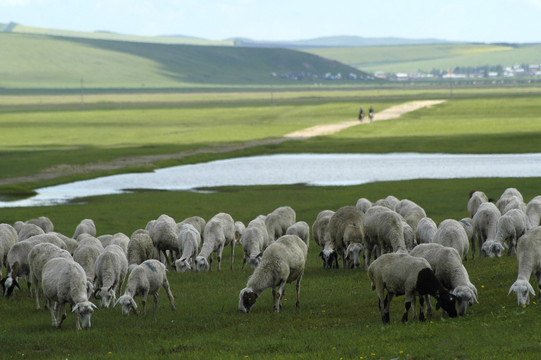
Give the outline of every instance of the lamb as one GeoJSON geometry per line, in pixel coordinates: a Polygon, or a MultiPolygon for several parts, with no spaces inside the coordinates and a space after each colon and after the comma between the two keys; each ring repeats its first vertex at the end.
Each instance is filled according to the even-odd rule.
{"type": "Polygon", "coordinates": [[[56,245],[49,243],[42,243],[34,246],[30,251],[28,255],[28,260],[30,277],[30,281],[34,286],[36,298],[36,309],[40,309],[39,292],[38,283],[41,281],[43,268],[48,261],[53,258],[59,257],[72,260],[71,254],[66,250],[60,248],[56,245]]]}
{"type": "MultiPolygon", "coordinates": [[[[463,266],[460,254],[453,248],[434,243],[419,244],[411,251],[410,255],[426,259],[429,263],[436,277],[447,290],[457,298],[458,315],[463,316],[466,312],[468,306],[472,306],[474,301],[478,302],[477,297],[478,293],[476,288],[470,281],[466,268],[463,266]]],[[[430,298],[427,298],[428,312],[430,315],[431,311],[430,298]]]]}
{"type": "Polygon", "coordinates": [[[95,299],[100,299],[100,306],[105,308],[109,307],[111,303],[116,297],[117,292],[121,289],[128,270],[128,261],[124,251],[119,245],[111,244],[106,247],[96,260],[94,266],[95,272],[95,276],[93,280],[95,290],[94,295],[95,299]]]}
{"type": "Polygon", "coordinates": [[[484,203],[488,202],[488,198],[484,192],[480,191],[472,191],[474,192],[470,193],[470,197],[467,204],[467,208],[469,215],[470,213],[470,218],[474,219],[473,218],[479,207],[482,203],[484,203]]]}
{"type": "Polygon", "coordinates": [[[367,211],[364,217],[364,261],[365,271],[369,267],[371,259],[373,255],[380,255],[384,253],[400,251],[407,252],[404,237],[404,230],[401,216],[395,212],[383,206],[374,206],[367,211]]]}
{"type": "Polygon", "coordinates": [[[541,226],[537,226],[529,231],[519,239],[517,249],[518,271],[517,279],[511,286],[509,290],[508,295],[513,291],[516,293],[518,305],[523,306],[529,304],[529,292],[535,297],[535,292],[529,281],[530,277],[536,273],[538,288],[541,296],[541,226]]]}
{"type": "Polygon", "coordinates": [[[260,220],[253,220],[245,230],[240,240],[244,253],[243,263],[241,269],[243,270],[247,262],[249,263],[252,271],[259,265],[263,251],[267,246],[268,236],[266,232],[266,228],[264,222],[260,220]]]}
{"type": "Polygon", "coordinates": [[[456,249],[462,259],[466,260],[469,249],[469,244],[467,234],[463,227],[457,220],[451,219],[446,219],[440,223],[434,237],[433,242],[449,247],[456,249]]]}
{"type": "Polygon", "coordinates": [[[133,308],[134,313],[138,315],[138,308],[134,298],[142,295],[143,315],[146,313],[146,300],[148,295],[151,294],[154,300],[153,313],[156,312],[158,300],[158,292],[161,286],[164,288],[169,299],[172,311],[176,311],[173,294],[172,294],[166,274],[166,266],[158,260],[150,259],[133,268],[128,278],[124,293],[116,302],[114,306],[121,305],[123,315],[128,315],[133,308]]]}
{"type": "Polygon", "coordinates": [[[364,213],[373,205],[371,201],[365,198],[359,198],[356,203],[355,207],[357,208],[364,213]]]}
{"type": "Polygon", "coordinates": [[[14,227],[3,222],[0,226],[0,279],[3,274],[3,266],[7,267],[7,255],[10,249],[18,240],[18,236],[16,231],[14,227]]]}
{"type": "Polygon", "coordinates": [[[528,218],[528,228],[530,229],[537,226],[541,225],[541,196],[537,196],[528,202],[526,209],[526,214],[528,218]]]}
{"type": "Polygon", "coordinates": [[[423,217],[419,222],[416,229],[415,237],[418,244],[427,243],[431,243],[437,230],[437,226],[432,219],[428,217],[423,217]]]}
{"type": "Polygon", "coordinates": [[[426,217],[426,213],[424,209],[413,201],[407,199],[403,199],[398,202],[395,206],[394,210],[403,217],[413,230],[415,233],[418,223],[422,218],[426,217]]]}
{"type": "Polygon", "coordinates": [[[74,234],[72,237],[77,240],[79,236],[80,235],[84,233],[88,234],[95,237],[96,235],[96,227],[94,221],[91,219],[83,219],[77,226],[75,230],[74,234]]]}
{"type": "Polygon", "coordinates": [[[288,227],[286,231],[287,236],[288,235],[295,235],[299,236],[309,247],[310,232],[310,229],[308,224],[303,221],[299,221],[294,224],[288,227]]]}
{"type": "Polygon", "coordinates": [[[27,220],[26,223],[33,224],[34,224],[40,227],[45,233],[52,232],[54,231],[54,225],[50,219],[48,217],[44,216],[40,216],[39,218],[31,219],[27,220]]]}
{"type": "Polygon", "coordinates": [[[403,322],[408,321],[408,313],[413,300],[415,307],[415,297],[420,296],[420,309],[419,320],[424,322],[425,318],[422,308],[424,303],[423,295],[431,295],[437,299],[436,309],[442,308],[452,317],[457,317],[456,304],[456,297],[445,290],[445,289],[436,277],[427,260],[404,253],[390,253],[379,256],[368,268],[368,275],[372,289],[376,291],[379,299],[379,307],[383,323],[386,324],[390,322],[389,310],[391,301],[394,296],[405,295],[405,311],[402,317],[403,322]],[[387,289],[387,295],[384,294],[387,289]]]}
{"type": "Polygon", "coordinates": [[[196,268],[197,272],[205,270],[210,271],[212,262],[212,253],[216,251],[217,255],[218,266],[217,264],[218,271],[221,271],[221,265],[222,253],[226,245],[231,245],[231,270],[233,269],[234,253],[234,220],[228,213],[219,213],[209,220],[204,229],[203,244],[200,252],[196,259],[196,268]]]}
{"type": "Polygon", "coordinates": [[[81,324],[83,329],[89,329],[91,326],[91,317],[97,306],[88,300],[87,279],[84,271],[79,264],[70,259],[60,258],[53,258],[46,263],[43,267],[42,276],[42,286],[44,295],[49,302],[56,301],[54,308],[50,307],[52,322],[52,326],[59,328],[66,317],[65,304],[68,303],[72,306],[72,312],[77,313],[76,329],[81,330],[81,324]]]}
{"type": "Polygon", "coordinates": [[[174,265],[177,272],[184,272],[188,270],[195,270],[195,262],[201,241],[201,236],[199,232],[193,225],[189,224],[184,224],[181,229],[179,235],[179,243],[180,243],[182,252],[179,259],[175,261],[174,265]]]}
{"type": "Polygon", "coordinates": [[[337,210],[330,220],[327,229],[329,242],[331,243],[331,247],[343,260],[343,266],[346,267],[345,252],[350,243],[357,243],[362,244],[364,240],[364,230],[363,219],[364,215],[360,210],[353,206],[344,206],[337,210]]]}
{"type": "Polygon", "coordinates": [[[504,249],[503,245],[495,241],[498,220],[501,216],[501,213],[493,203],[487,202],[480,205],[476,213],[473,218],[474,230],[474,235],[472,243],[472,260],[475,253],[475,246],[477,242],[480,252],[479,256],[482,257],[487,256],[492,257],[497,256],[499,257],[504,249]]]}
{"type": "Polygon", "coordinates": [[[516,209],[512,209],[501,216],[498,220],[497,225],[497,229],[495,237],[495,241],[508,247],[508,255],[513,255],[516,253],[517,243],[518,239],[526,232],[528,219],[526,215],[522,210],[516,209]]]}
{"type": "Polygon", "coordinates": [[[288,227],[292,225],[296,222],[296,213],[291,207],[287,206],[283,206],[276,209],[272,212],[266,216],[265,221],[269,237],[269,243],[274,241],[283,235],[284,235],[288,227]]]}
{"type": "Polygon", "coordinates": [[[156,247],[161,254],[167,258],[166,252],[168,251],[172,254],[171,264],[178,258],[178,254],[180,250],[179,247],[177,232],[177,225],[174,219],[166,214],[162,214],[149,228],[149,233],[156,247]]]}
{"type": "Polygon", "coordinates": [[[250,312],[257,299],[266,288],[272,288],[274,308],[275,313],[281,310],[285,292],[285,285],[296,280],[296,291],[297,295],[296,308],[300,307],[300,285],[304,271],[308,251],[308,247],[297,235],[284,235],[269,246],[264,252],[260,263],[248,280],[245,288],[240,291],[239,296],[239,310],[246,313],[250,312]]]}
{"type": "Polygon", "coordinates": [[[148,230],[142,229],[138,229],[131,234],[130,240],[128,244],[127,257],[130,271],[137,265],[147,260],[152,258],[155,250],[153,243],[148,230]]]}

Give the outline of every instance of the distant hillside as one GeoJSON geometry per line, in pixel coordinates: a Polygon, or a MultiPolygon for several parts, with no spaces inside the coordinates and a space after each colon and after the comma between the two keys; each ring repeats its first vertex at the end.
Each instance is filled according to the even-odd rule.
{"type": "Polygon", "coordinates": [[[121,41],[29,34],[12,32],[0,34],[0,62],[2,66],[0,81],[0,88],[44,88],[48,89],[63,88],[125,88],[132,89],[177,88],[199,86],[247,86],[275,84],[284,86],[311,85],[315,76],[322,76],[314,81],[324,81],[323,75],[335,79],[337,74],[342,74],[344,79],[351,73],[360,76],[366,75],[361,71],[333,60],[329,60],[313,54],[285,49],[254,48],[225,46],[200,46],[121,41]]]}

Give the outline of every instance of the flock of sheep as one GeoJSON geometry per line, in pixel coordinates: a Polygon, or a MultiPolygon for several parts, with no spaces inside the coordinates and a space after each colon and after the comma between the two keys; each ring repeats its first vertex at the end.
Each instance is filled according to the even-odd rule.
{"type": "Polygon", "coordinates": [[[235,245],[241,246],[244,254],[242,269],[248,263],[253,272],[239,295],[239,311],[249,312],[262,292],[271,287],[276,313],[281,309],[286,284],[296,282],[297,307],[300,303],[300,285],[304,272],[311,232],[314,241],[321,249],[320,255],[325,268],[338,267],[340,259],[344,268],[365,267],[373,290],[377,293],[382,322],[390,322],[389,305],[394,296],[405,295],[405,309],[402,320],[407,321],[410,307],[416,317],[416,299],[419,298],[419,320],[425,320],[424,306],[429,317],[432,313],[430,295],[437,300],[436,309],[442,308],[448,316],[464,315],[467,308],[477,301],[477,292],[462,262],[471,251],[472,260],[478,247],[478,256],[500,257],[507,248],[507,255],[516,255],[518,262],[518,276],[508,293],[515,292],[520,306],[529,303],[529,294],[536,295],[528,280],[535,273],[541,288],[541,195],[526,204],[518,190],[509,187],[494,204],[482,191],[473,192],[467,205],[470,217],[459,220],[447,219],[437,225],[417,203],[390,196],[373,203],[363,197],[353,206],[344,206],[336,211],[322,210],[310,227],[305,221],[296,221],[296,212],[289,206],[280,207],[268,214],[258,216],[246,226],[226,213],[219,213],[207,221],[196,215],[177,223],[173,218],[165,214],[149,222],[144,229],[138,229],[129,237],[123,233],[97,236],[95,223],[90,219],[81,220],[71,238],[55,231],[53,223],[46,217],[11,224],[0,224],[0,272],[5,265],[7,276],[0,281],[0,290],[8,298],[19,285],[18,280],[26,279],[29,297],[35,294],[36,308],[40,308],[39,283],[54,327],[60,327],[66,316],[65,304],[70,304],[71,311],[77,315],[76,328],[90,328],[92,312],[98,307],[89,299],[99,299],[101,307],[120,306],[124,315],[140,312],[134,297],[141,296],[142,310],[145,314],[147,296],[152,294],[155,313],[160,288],[164,287],[173,311],[176,307],[166,274],[168,267],[178,272],[211,270],[214,252],[219,272],[225,246],[231,246],[231,270],[233,266],[235,245]]]}

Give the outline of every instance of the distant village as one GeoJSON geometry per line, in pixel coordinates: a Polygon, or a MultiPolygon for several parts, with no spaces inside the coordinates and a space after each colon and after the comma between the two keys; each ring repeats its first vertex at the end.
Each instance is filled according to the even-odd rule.
{"type": "Polygon", "coordinates": [[[338,73],[315,74],[306,72],[294,72],[279,74],[272,72],[271,77],[300,81],[304,80],[315,81],[325,80],[329,81],[336,80],[372,80],[379,79],[393,81],[435,80],[442,79],[468,80],[483,79],[537,79],[541,80],[541,64],[522,64],[524,65],[505,66],[490,66],[468,67],[457,67],[453,69],[434,69],[429,72],[421,71],[406,73],[387,73],[380,71],[367,75],[352,73],[345,75],[338,73]]]}

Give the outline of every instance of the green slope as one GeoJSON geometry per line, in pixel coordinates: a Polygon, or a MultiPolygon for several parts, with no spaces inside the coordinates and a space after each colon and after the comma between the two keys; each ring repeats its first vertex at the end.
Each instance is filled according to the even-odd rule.
{"type": "MultiPolygon", "coordinates": [[[[81,79],[85,88],[179,88],[188,86],[241,85],[245,86],[269,84],[298,85],[302,82],[271,77],[271,73],[281,74],[302,72],[314,74],[337,73],[347,74],[351,72],[362,73],[352,67],[308,53],[283,49],[240,48],[227,46],[201,46],[164,44],[48,36],[13,33],[0,33],[0,62],[2,66],[0,81],[0,88],[68,88],[77,89],[81,87],[81,79]]],[[[305,85],[311,83],[304,80],[305,85]]]]}
{"type": "Polygon", "coordinates": [[[419,70],[428,71],[435,69],[447,69],[459,66],[474,66],[494,65],[511,66],[517,64],[541,64],[541,44],[522,45],[472,44],[446,44],[440,45],[392,46],[366,47],[316,48],[305,51],[353,66],[364,71],[411,72],[419,70]]]}

